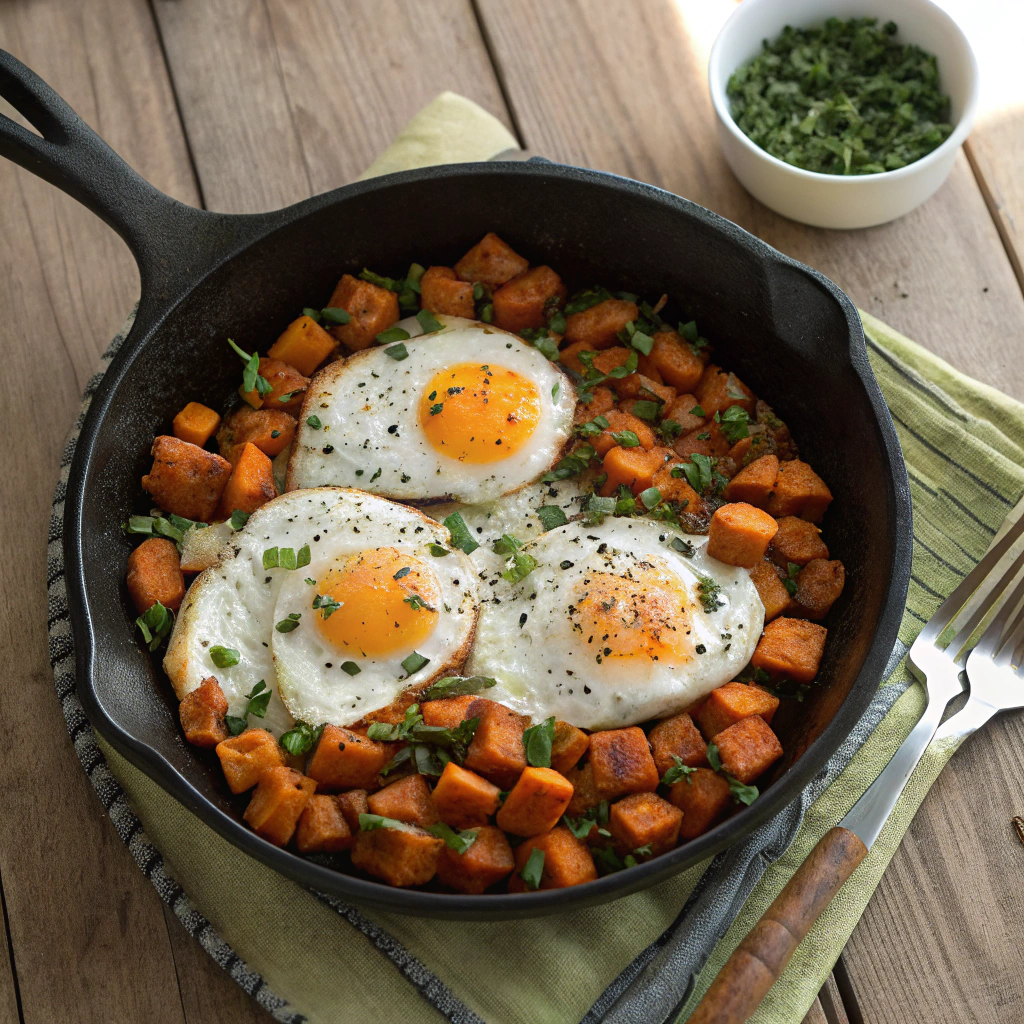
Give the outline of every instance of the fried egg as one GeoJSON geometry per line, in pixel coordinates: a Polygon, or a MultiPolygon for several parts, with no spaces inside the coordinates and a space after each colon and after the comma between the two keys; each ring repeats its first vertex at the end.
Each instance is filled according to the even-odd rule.
{"type": "Polygon", "coordinates": [[[329,365],[317,374],[307,392],[288,468],[288,489],[330,485],[356,487],[399,500],[428,502],[448,499],[472,503],[490,501],[536,480],[559,459],[572,434],[576,393],[568,377],[540,352],[517,336],[487,325],[445,316],[442,330],[392,346],[372,347],[329,365]]]}
{"type": "Polygon", "coordinates": [[[718,562],[706,554],[706,537],[683,537],[655,521],[610,517],[598,526],[575,521],[547,532],[520,548],[538,563],[529,575],[512,585],[500,577],[487,581],[474,647],[465,672],[493,677],[499,682],[486,695],[538,721],[553,716],[585,729],[607,729],[631,725],[680,711],[733,677],[748,663],[763,628],[764,609],[748,571],[718,562]]]}
{"type": "Polygon", "coordinates": [[[451,549],[449,531],[418,511],[360,491],[336,488],[291,491],[259,508],[214,565],[195,579],[182,604],[163,663],[180,699],[209,676],[216,676],[229,703],[229,715],[243,716],[253,686],[262,680],[272,693],[265,718],[250,717],[249,724],[268,727],[277,736],[298,721],[346,725],[391,702],[402,691],[461,668],[474,633],[478,606],[475,570],[463,552],[451,549]],[[238,653],[237,664],[217,665],[217,647],[238,653]],[[293,558],[281,556],[284,548],[295,554],[295,568],[286,568],[293,558]]]}

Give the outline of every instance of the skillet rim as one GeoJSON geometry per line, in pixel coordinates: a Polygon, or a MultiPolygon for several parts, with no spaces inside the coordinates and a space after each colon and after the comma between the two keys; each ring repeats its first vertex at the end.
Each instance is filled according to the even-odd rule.
{"type": "Polygon", "coordinates": [[[909,480],[895,428],[868,360],[862,324],[852,301],[823,274],[785,255],[721,215],[663,189],[614,174],[547,162],[497,162],[448,164],[399,172],[346,185],[269,214],[228,215],[194,212],[232,225],[230,240],[206,269],[190,275],[179,292],[156,309],[147,299],[145,274],[138,316],[127,338],[109,365],[82,424],[66,487],[63,540],[67,594],[76,656],[76,689],[92,724],[111,746],[227,841],[297,883],[374,909],[416,916],[471,920],[497,920],[529,917],[606,902],[654,885],[734,844],[789,806],[835,753],[868,706],[895,645],[909,587],[912,527],[909,480]],[[872,409],[889,472],[885,480],[886,503],[894,513],[894,557],[889,586],[864,662],[845,698],[818,737],[760,799],[701,836],[657,858],[577,887],[528,893],[473,896],[398,889],[322,866],[267,842],[208,800],[155,750],[120,727],[105,712],[94,688],[98,654],[93,614],[87,603],[82,537],[85,484],[108,408],[127,371],[178,307],[209,276],[276,231],[317,211],[398,185],[443,178],[510,175],[532,179],[538,186],[551,177],[625,194],[628,200],[642,199],[660,204],[669,215],[693,218],[751,252],[762,263],[783,265],[809,278],[838,303],[847,325],[847,355],[872,409]]]}

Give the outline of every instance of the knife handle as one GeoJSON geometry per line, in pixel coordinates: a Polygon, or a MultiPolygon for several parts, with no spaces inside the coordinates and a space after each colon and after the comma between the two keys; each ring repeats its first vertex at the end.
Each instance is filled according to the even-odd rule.
{"type": "Polygon", "coordinates": [[[867,854],[867,847],[856,834],[838,825],[825,834],[761,918],[728,959],[689,1018],[687,1024],[742,1024],[754,1013],[774,982],[782,975],[794,951],[831,900],[867,854]]]}

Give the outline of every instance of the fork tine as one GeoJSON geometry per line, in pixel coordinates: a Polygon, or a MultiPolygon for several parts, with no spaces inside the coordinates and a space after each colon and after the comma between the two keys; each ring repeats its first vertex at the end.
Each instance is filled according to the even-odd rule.
{"type": "Polygon", "coordinates": [[[1024,606],[1022,606],[1014,619],[1007,628],[1006,633],[1007,638],[1003,646],[994,660],[995,664],[1001,667],[1012,665],[1015,660],[1019,660],[1018,654],[1024,634],[1024,606]]]}
{"type": "Polygon", "coordinates": [[[987,657],[993,661],[997,660],[997,653],[1001,653],[1004,647],[1009,647],[1009,655],[1012,655],[1013,649],[1008,643],[1010,630],[1007,626],[1012,622],[1016,627],[1018,616],[1014,614],[1024,597],[1024,576],[1013,589],[1009,597],[1004,600],[999,610],[985,630],[976,646],[979,657],[987,657]]]}
{"type": "MultiPolygon", "coordinates": [[[[984,588],[979,586],[978,591],[984,590],[979,603],[966,622],[946,647],[946,653],[955,660],[963,653],[966,646],[981,623],[998,601],[1000,597],[1024,566],[1024,549],[1010,567],[1002,576],[995,580],[986,579],[984,588]]],[[[999,630],[993,632],[992,642],[997,641],[1011,609],[1007,608],[1003,616],[1004,608],[997,616],[1000,622],[999,630]]],[[[992,629],[989,625],[985,635],[992,629]]]]}
{"type": "MultiPolygon", "coordinates": [[[[949,626],[976,592],[984,590],[991,574],[999,562],[1020,538],[1024,533],[1024,516],[1022,516],[979,562],[941,605],[921,632],[920,636],[925,642],[934,643],[942,632],[949,626]]],[[[982,598],[989,596],[987,590],[982,598]]]]}

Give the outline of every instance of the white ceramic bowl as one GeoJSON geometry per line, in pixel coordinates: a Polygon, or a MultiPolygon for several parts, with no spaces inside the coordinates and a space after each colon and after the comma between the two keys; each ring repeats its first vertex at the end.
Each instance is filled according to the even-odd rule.
{"type": "Polygon", "coordinates": [[[819,227],[850,229],[882,224],[908,213],[929,198],[948,177],[958,150],[970,131],[978,102],[979,72],[971,45],[952,18],[929,0],[744,0],[724,25],[711,51],[709,67],[710,92],[717,117],[719,140],[728,164],[748,191],[771,209],[796,221],[819,227]],[[760,148],[741,131],[731,117],[726,89],[731,73],[762,51],[762,40],[774,40],[786,26],[812,27],[830,18],[877,17],[880,23],[896,21],[898,41],[916,44],[937,57],[941,89],[950,96],[953,132],[938,148],[914,163],[893,171],[857,176],[831,175],[804,170],[785,163],[760,148]]]}

